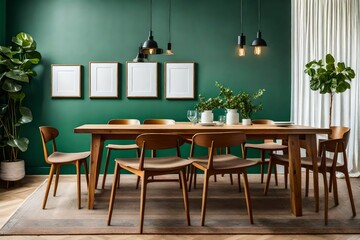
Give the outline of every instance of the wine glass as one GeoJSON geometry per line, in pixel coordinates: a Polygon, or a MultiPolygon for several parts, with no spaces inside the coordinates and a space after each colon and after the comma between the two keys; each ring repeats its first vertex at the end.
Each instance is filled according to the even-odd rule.
{"type": "Polygon", "coordinates": [[[189,120],[190,121],[194,124],[195,124],[195,120],[197,119],[197,114],[196,110],[188,110],[187,113],[187,117],[189,120]]]}

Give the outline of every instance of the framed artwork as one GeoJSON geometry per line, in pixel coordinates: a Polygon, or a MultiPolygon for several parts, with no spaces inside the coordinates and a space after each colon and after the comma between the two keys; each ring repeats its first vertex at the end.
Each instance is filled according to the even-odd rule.
{"type": "Polygon", "coordinates": [[[158,83],[157,76],[158,78],[157,67],[157,62],[127,62],[127,98],[158,98],[158,83]]]}
{"type": "Polygon", "coordinates": [[[184,63],[177,63],[165,62],[165,95],[167,99],[194,99],[194,85],[195,87],[194,80],[194,62],[184,63]]]}
{"type": "Polygon", "coordinates": [[[89,77],[90,75],[90,92],[89,94],[90,98],[118,98],[118,62],[90,62],[89,64],[90,72],[89,77]]]}
{"type": "Polygon", "coordinates": [[[51,98],[81,98],[81,65],[75,65],[55,64],[51,64],[51,98]]]}

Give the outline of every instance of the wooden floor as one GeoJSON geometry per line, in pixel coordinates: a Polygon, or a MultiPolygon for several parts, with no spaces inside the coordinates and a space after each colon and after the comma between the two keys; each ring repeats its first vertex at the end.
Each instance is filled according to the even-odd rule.
{"type": "MultiPolygon", "coordinates": [[[[356,240],[360,239],[360,235],[287,235],[289,236],[281,235],[205,235],[207,236],[201,235],[120,235],[77,235],[65,236],[60,236],[0,236],[0,239],[19,240],[26,239],[49,239],[49,238],[57,240],[68,239],[97,239],[118,239],[123,240],[128,239],[135,240],[139,239],[150,240],[160,240],[164,239],[175,240],[181,239],[190,240],[198,240],[206,238],[208,240],[242,240],[246,239],[263,240],[271,239],[288,240],[299,240],[297,239],[306,240],[320,239],[345,240],[356,240]]],[[[2,226],[23,201],[46,179],[46,176],[26,176],[23,180],[16,182],[15,185],[11,186],[7,190],[5,184],[1,182],[0,191],[0,226],[2,226]]]]}

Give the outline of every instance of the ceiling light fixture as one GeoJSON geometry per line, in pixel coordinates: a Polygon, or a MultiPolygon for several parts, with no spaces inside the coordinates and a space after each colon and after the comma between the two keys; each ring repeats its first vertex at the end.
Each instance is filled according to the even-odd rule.
{"type": "Polygon", "coordinates": [[[243,0],[241,0],[241,34],[242,35],[238,36],[238,55],[241,57],[245,56],[245,45],[246,39],[244,34],[243,33],[243,0]]]}
{"type": "Polygon", "coordinates": [[[258,30],[256,39],[252,42],[252,46],[254,46],[254,55],[261,55],[261,48],[267,46],[267,44],[263,38],[262,40],[260,28],[261,18],[261,0],[258,0],[258,30]]]}
{"type": "Polygon", "coordinates": [[[142,53],[147,54],[153,55],[154,54],[162,54],[163,52],[163,51],[160,47],[159,49],[156,41],[155,41],[153,36],[152,33],[152,0],[150,0],[150,28],[148,40],[145,41],[142,46],[142,53]]]}
{"type": "Polygon", "coordinates": [[[174,53],[172,52],[171,37],[171,30],[170,32],[171,26],[171,0],[169,0],[169,6],[168,23],[168,34],[169,40],[167,46],[166,55],[173,55],[174,53]]]}

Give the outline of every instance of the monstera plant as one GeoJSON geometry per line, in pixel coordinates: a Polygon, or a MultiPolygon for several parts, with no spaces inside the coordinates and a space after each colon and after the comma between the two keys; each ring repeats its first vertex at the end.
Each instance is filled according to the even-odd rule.
{"type": "Polygon", "coordinates": [[[340,62],[336,63],[334,58],[331,54],[327,54],[325,60],[326,65],[325,66],[322,59],[318,60],[319,61],[314,60],[310,62],[306,65],[305,73],[311,77],[310,82],[310,88],[315,91],[320,91],[320,94],[330,94],[330,100],[329,123],[329,128],[331,125],[333,96],[337,93],[341,93],[351,88],[350,84],[352,79],[355,78],[355,74],[354,70],[350,67],[345,66],[344,62],[340,62]]]}
{"type": "Polygon", "coordinates": [[[1,101],[2,103],[0,107],[0,125],[2,134],[3,160],[8,162],[17,161],[19,150],[23,152],[27,150],[29,142],[28,138],[21,136],[20,131],[21,126],[32,121],[32,112],[28,107],[24,106],[23,101],[26,96],[22,86],[29,83],[31,78],[36,76],[36,72],[31,68],[40,62],[41,58],[41,54],[36,51],[36,43],[30,35],[22,32],[12,38],[12,45],[8,47],[0,46],[0,81],[1,101]]]}

